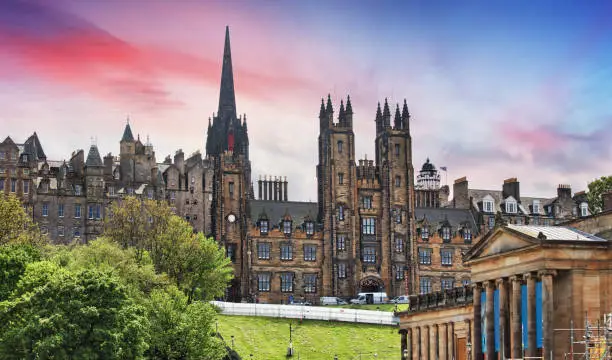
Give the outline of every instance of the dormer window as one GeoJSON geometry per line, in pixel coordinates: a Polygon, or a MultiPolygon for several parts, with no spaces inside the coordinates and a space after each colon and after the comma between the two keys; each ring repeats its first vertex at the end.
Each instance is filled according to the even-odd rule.
{"type": "Polygon", "coordinates": [[[80,196],[82,193],[82,186],[80,185],[75,185],[75,196],[80,196]]]}
{"type": "Polygon", "coordinates": [[[260,220],[260,234],[263,235],[268,234],[269,228],[268,223],[269,225],[268,220],[260,220]]]}
{"type": "Polygon", "coordinates": [[[510,197],[511,198],[506,199],[505,208],[506,212],[511,214],[515,214],[517,211],[517,203],[514,199],[510,197]]]}
{"type": "Polygon", "coordinates": [[[483,203],[483,211],[488,213],[492,213],[493,212],[494,204],[492,200],[484,200],[483,203]]]}
{"type": "Polygon", "coordinates": [[[580,205],[580,213],[582,217],[585,217],[589,215],[588,210],[588,204],[586,202],[582,202],[580,205]]]}
{"type": "Polygon", "coordinates": [[[538,200],[534,200],[532,205],[533,209],[532,213],[535,215],[539,215],[540,213],[540,201],[538,200]]]}
{"type": "Polygon", "coordinates": [[[472,238],[472,234],[471,229],[466,227],[466,228],[463,229],[463,233],[464,243],[468,244],[471,243],[472,238]]]}
{"type": "Polygon", "coordinates": [[[442,238],[444,242],[450,242],[451,238],[451,229],[448,227],[446,226],[442,228],[442,238]]]}
{"type": "Polygon", "coordinates": [[[427,226],[424,226],[421,230],[421,237],[423,241],[428,241],[429,237],[429,230],[427,226]]]}
{"type": "Polygon", "coordinates": [[[292,221],[290,220],[283,220],[283,233],[287,236],[291,235],[292,229],[292,221]]]}
{"type": "Polygon", "coordinates": [[[312,236],[314,233],[314,222],[310,221],[306,221],[305,224],[306,232],[307,236],[312,236]]]}

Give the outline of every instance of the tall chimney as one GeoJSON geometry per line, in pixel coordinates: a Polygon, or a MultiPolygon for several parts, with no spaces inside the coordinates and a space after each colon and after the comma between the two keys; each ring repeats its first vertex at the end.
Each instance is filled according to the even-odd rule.
{"type": "Polygon", "coordinates": [[[264,175],[263,183],[264,199],[264,200],[268,200],[268,192],[267,181],[267,177],[268,176],[264,175]]]}
{"type": "Polygon", "coordinates": [[[258,180],[258,199],[262,200],[262,180],[261,175],[260,173],[258,180]]]}
{"type": "Polygon", "coordinates": [[[283,184],[284,186],[284,201],[287,202],[288,200],[287,188],[288,188],[287,178],[285,175],[283,184]]]}
{"type": "Polygon", "coordinates": [[[275,202],[278,201],[278,179],[276,175],[274,178],[274,200],[275,202]]]}
{"type": "Polygon", "coordinates": [[[269,175],[268,180],[268,189],[269,199],[267,200],[273,200],[273,184],[272,177],[273,176],[269,175]]]}
{"type": "Polygon", "coordinates": [[[279,176],[279,187],[278,185],[279,190],[279,194],[278,199],[279,197],[279,202],[282,202],[283,200],[283,191],[282,180],[282,176],[279,176]]]}
{"type": "Polygon", "coordinates": [[[607,193],[602,194],[603,202],[603,206],[602,211],[612,211],[612,191],[605,192],[607,193]]]}
{"type": "Polygon", "coordinates": [[[453,208],[468,209],[470,208],[470,203],[468,187],[468,181],[466,177],[462,177],[454,181],[453,188],[453,208]]]}

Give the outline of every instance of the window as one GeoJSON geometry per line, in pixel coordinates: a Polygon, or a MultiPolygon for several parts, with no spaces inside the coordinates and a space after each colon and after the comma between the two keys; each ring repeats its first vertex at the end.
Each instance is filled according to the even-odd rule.
{"type": "Polygon", "coordinates": [[[532,213],[535,214],[539,214],[540,212],[540,201],[538,200],[534,200],[532,205],[533,209],[532,213]]]}
{"type": "Polygon", "coordinates": [[[442,228],[442,235],[443,241],[447,243],[450,242],[451,238],[451,228],[446,226],[442,228]]]}
{"type": "Polygon", "coordinates": [[[317,249],[316,245],[304,245],[304,260],[307,261],[316,261],[316,253],[317,249]]]}
{"type": "Polygon", "coordinates": [[[344,174],[342,173],[338,173],[338,184],[342,185],[343,183],[344,174]]]}
{"type": "Polygon", "coordinates": [[[488,213],[492,213],[493,211],[493,201],[487,200],[486,199],[483,203],[483,211],[488,213]]]}
{"type": "Polygon", "coordinates": [[[292,226],[291,227],[292,221],[288,220],[284,220],[283,223],[283,230],[284,234],[288,236],[289,235],[291,234],[292,226]]]}
{"type": "Polygon", "coordinates": [[[304,274],[304,292],[307,293],[316,293],[317,274],[304,274]]]}
{"type": "Polygon", "coordinates": [[[257,275],[258,281],[258,291],[263,292],[269,292],[270,290],[270,274],[268,273],[261,273],[257,275]]]}
{"type": "Polygon", "coordinates": [[[281,246],[281,260],[293,260],[292,247],[292,245],[288,244],[284,244],[282,245],[281,246]]]}
{"type": "Polygon", "coordinates": [[[450,289],[454,288],[454,279],[452,278],[441,278],[441,286],[442,290],[450,289]]]}
{"type": "Polygon", "coordinates": [[[29,175],[29,171],[31,171],[27,168],[24,168],[23,171],[23,175],[27,176],[29,175]]]}
{"type": "Polygon", "coordinates": [[[339,140],[338,142],[337,140],[337,145],[338,153],[340,153],[340,155],[343,151],[343,141],[339,140]]]}
{"type": "Polygon", "coordinates": [[[60,204],[62,203],[58,204],[58,217],[63,218],[64,216],[64,204],[60,204]]]}
{"type": "Polygon", "coordinates": [[[28,180],[24,180],[23,183],[23,192],[24,194],[28,194],[29,192],[29,186],[30,184],[28,180]]]}
{"type": "Polygon", "coordinates": [[[376,263],[376,251],[374,247],[365,247],[364,249],[363,262],[368,264],[372,264],[376,263]]]}
{"type": "Polygon", "coordinates": [[[585,202],[584,202],[580,204],[580,212],[582,217],[584,217],[588,216],[588,204],[585,202]]]}
{"type": "Polygon", "coordinates": [[[41,228],[40,229],[42,234],[44,235],[48,234],[48,228],[45,226],[41,226],[41,228]]]}
{"type": "Polygon", "coordinates": [[[512,201],[508,201],[510,202],[506,202],[506,212],[509,213],[516,213],[517,211],[517,206],[516,202],[512,201]]]}
{"type": "Polygon", "coordinates": [[[229,244],[227,248],[227,256],[233,264],[234,263],[236,262],[236,244],[229,244]]]}
{"type": "Polygon", "coordinates": [[[281,292],[292,292],[293,290],[293,273],[281,273],[281,292]]]}
{"type": "Polygon", "coordinates": [[[270,258],[270,252],[271,244],[269,243],[258,243],[257,245],[257,249],[258,259],[265,260],[269,260],[270,258]]]}
{"type": "Polygon", "coordinates": [[[75,185],[75,196],[80,196],[82,193],[82,186],[80,185],[75,185]]]}
{"type": "Polygon", "coordinates": [[[310,236],[314,234],[314,222],[310,221],[308,221],[305,223],[306,227],[306,233],[309,237],[310,236]]]}
{"type": "Polygon", "coordinates": [[[398,280],[403,280],[404,278],[404,270],[402,265],[395,265],[395,279],[398,280]]]}
{"type": "Polygon", "coordinates": [[[469,286],[471,284],[471,280],[469,279],[463,279],[462,281],[462,285],[465,286],[469,286]]]}
{"type": "Polygon", "coordinates": [[[108,195],[110,196],[114,196],[115,194],[115,188],[113,186],[109,186],[108,189],[108,195]]]}
{"type": "Polygon", "coordinates": [[[230,198],[234,198],[234,184],[233,182],[229,182],[229,194],[230,198]]]}
{"type": "Polygon", "coordinates": [[[63,237],[64,235],[64,226],[58,226],[57,230],[58,234],[58,236],[63,237]]]}
{"type": "Polygon", "coordinates": [[[345,220],[344,219],[344,206],[342,205],[341,204],[338,208],[338,219],[341,221],[345,220]]]}
{"type": "Polygon", "coordinates": [[[395,234],[394,238],[395,242],[395,251],[398,253],[403,253],[404,249],[404,241],[403,237],[399,234],[395,234]]]}
{"type": "Polygon", "coordinates": [[[396,158],[399,158],[400,154],[400,144],[395,144],[394,147],[394,153],[396,158]]]}
{"type": "Polygon", "coordinates": [[[428,248],[419,248],[418,251],[418,256],[419,264],[424,265],[431,265],[431,258],[432,250],[428,248]]]}
{"type": "Polygon", "coordinates": [[[362,208],[367,209],[372,209],[372,196],[363,196],[362,199],[362,208]]]}
{"type": "Polygon", "coordinates": [[[432,292],[431,278],[427,277],[421,277],[419,282],[420,288],[420,294],[427,294],[432,292]]]}
{"type": "Polygon", "coordinates": [[[90,204],[88,207],[88,219],[94,219],[94,214],[95,210],[94,209],[94,205],[90,204]]]}
{"type": "Polygon", "coordinates": [[[425,226],[421,228],[421,238],[423,241],[427,241],[429,237],[429,230],[427,226],[425,226]]]}
{"type": "Polygon", "coordinates": [[[493,216],[489,216],[488,219],[488,225],[489,229],[493,229],[495,225],[495,220],[493,216]]]}
{"type": "Polygon", "coordinates": [[[401,185],[401,176],[395,176],[395,187],[400,187],[401,185]]]}
{"type": "Polygon", "coordinates": [[[393,210],[395,221],[397,224],[401,224],[402,222],[402,213],[401,209],[395,209],[393,210]]]}
{"type": "Polygon", "coordinates": [[[43,203],[42,206],[42,215],[43,217],[47,217],[48,215],[48,211],[49,207],[48,203],[43,203]]]}
{"type": "Polygon", "coordinates": [[[11,179],[11,184],[10,191],[14,193],[15,191],[16,193],[16,186],[17,180],[15,179],[11,179]]]}
{"type": "Polygon", "coordinates": [[[2,151],[0,151],[0,160],[5,160],[6,158],[6,152],[2,151]]]}
{"type": "Polygon", "coordinates": [[[336,247],[338,251],[342,251],[346,250],[346,235],[342,234],[338,234],[340,235],[337,235],[336,247]]]}
{"type": "Polygon", "coordinates": [[[12,155],[12,160],[17,160],[18,156],[18,153],[16,152],[14,152],[10,155],[12,155]]]}
{"type": "Polygon", "coordinates": [[[442,266],[452,266],[453,260],[453,250],[451,249],[440,249],[441,263],[442,266]]]}
{"type": "Polygon", "coordinates": [[[74,230],[74,238],[80,238],[81,232],[80,234],[80,229],[76,228],[74,230]]]}
{"type": "Polygon", "coordinates": [[[5,173],[5,169],[2,167],[0,167],[0,174],[4,174],[5,173]]]}
{"type": "Polygon", "coordinates": [[[340,278],[342,279],[347,277],[347,273],[346,264],[344,263],[339,263],[338,266],[338,278],[340,278]]]}
{"type": "Polygon", "coordinates": [[[362,218],[362,228],[361,230],[363,235],[374,235],[375,233],[375,221],[376,219],[372,217],[364,217],[366,218],[362,218]]]}
{"type": "Polygon", "coordinates": [[[260,233],[263,235],[268,234],[268,220],[260,220],[260,233]]]}
{"type": "Polygon", "coordinates": [[[75,204],[75,213],[74,217],[77,218],[81,218],[81,205],[79,204],[75,204]]]}
{"type": "Polygon", "coordinates": [[[152,200],[153,199],[154,191],[152,189],[148,189],[147,192],[147,196],[149,200],[152,200]]]}
{"type": "Polygon", "coordinates": [[[463,234],[464,242],[467,244],[471,243],[472,237],[472,233],[471,228],[465,227],[463,229],[463,234]]]}

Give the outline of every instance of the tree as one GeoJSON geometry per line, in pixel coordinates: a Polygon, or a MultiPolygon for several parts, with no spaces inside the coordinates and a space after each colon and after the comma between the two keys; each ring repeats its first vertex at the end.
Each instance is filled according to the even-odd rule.
{"type": "Polygon", "coordinates": [[[608,176],[603,176],[600,178],[595,180],[588,184],[587,200],[589,208],[589,212],[592,214],[596,214],[602,211],[604,206],[603,201],[602,195],[607,192],[612,190],[612,175],[608,176]]]}
{"type": "Polygon", "coordinates": [[[42,236],[38,228],[24,210],[20,200],[15,195],[11,194],[7,196],[0,194],[0,245],[21,243],[39,245],[46,243],[46,238],[42,236]]]}
{"type": "Polygon", "coordinates": [[[0,246],[0,301],[7,300],[15,288],[25,271],[28,264],[39,260],[41,255],[39,249],[29,245],[21,244],[16,244],[14,245],[8,245],[0,246]]]}
{"type": "Polygon", "coordinates": [[[128,296],[125,288],[113,274],[95,270],[86,269],[75,272],[69,271],[52,262],[45,261],[30,264],[18,285],[16,296],[9,300],[0,303],[0,320],[4,325],[0,330],[0,358],[7,359],[63,358],[112,359],[133,359],[142,358],[147,346],[149,323],[143,307],[135,304],[128,296]]]}

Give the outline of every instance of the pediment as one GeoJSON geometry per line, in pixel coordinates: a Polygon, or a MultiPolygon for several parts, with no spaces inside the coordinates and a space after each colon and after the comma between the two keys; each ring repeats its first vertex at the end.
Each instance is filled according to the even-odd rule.
{"type": "Polygon", "coordinates": [[[468,261],[480,258],[510,253],[522,249],[534,246],[539,243],[536,240],[513,231],[510,231],[504,228],[498,228],[490,233],[486,236],[470,250],[465,259],[468,261]]]}

